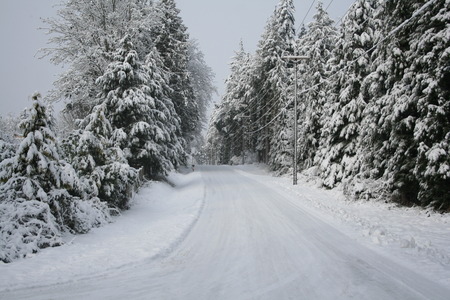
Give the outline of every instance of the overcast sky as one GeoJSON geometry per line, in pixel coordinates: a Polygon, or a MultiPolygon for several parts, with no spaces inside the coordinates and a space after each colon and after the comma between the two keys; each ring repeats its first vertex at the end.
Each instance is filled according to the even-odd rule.
{"type": "MultiPolygon", "coordinates": [[[[12,113],[16,115],[30,104],[30,95],[35,91],[39,91],[45,96],[61,71],[61,67],[52,65],[47,59],[39,59],[35,56],[38,49],[45,47],[48,38],[43,31],[36,29],[44,25],[40,19],[55,16],[55,4],[59,4],[61,0],[0,0],[0,56],[1,60],[0,77],[0,115],[6,115],[12,113]]],[[[197,39],[206,61],[216,74],[216,85],[221,94],[224,88],[224,81],[229,73],[229,61],[239,47],[239,41],[243,39],[245,50],[254,51],[263,32],[267,20],[272,13],[279,0],[178,0],[177,4],[191,37],[197,39]]],[[[333,20],[339,20],[355,0],[323,0],[325,9],[330,3],[328,11],[333,20]]],[[[309,24],[314,13],[317,0],[295,0],[297,29],[298,28],[312,3],[315,2],[304,23],[309,24]]]]}

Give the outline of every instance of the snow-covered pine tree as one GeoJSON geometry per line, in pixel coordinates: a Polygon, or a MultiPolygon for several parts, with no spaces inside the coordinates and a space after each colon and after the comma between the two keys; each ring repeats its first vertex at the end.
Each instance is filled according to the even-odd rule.
{"type": "Polygon", "coordinates": [[[148,77],[146,84],[150,88],[146,91],[154,102],[154,107],[152,107],[150,116],[147,115],[150,132],[153,137],[153,145],[147,143],[146,147],[150,147],[150,155],[153,156],[154,164],[161,166],[152,168],[157,172],[164,174],[185,163],[186,153],[183,147],[185,143],[182,130],[182,122],[179,116],[176,112],[175,105],[170,97],[171,92],[171,88],[169,84],[170,76],[164,67],[164,63],[157,49],[153,48],[146,57],[144,68],[148,77]]]}
{"type": "Polygon", "coordinates": [[[356,154],[360,145],[361,122],[364,110],[370,100],[361,90],[361,86],[366,76],[370,73],[371,55],[376,38],[376,21],[373,15],[379,4],[379,0],[361,1],[355,2],[343,20],[340,36],[334,48],[330,63],[333,69],[329,87],[332,93],[327,96],[330,100],[325,108],[322,134],[320,140],[320,148],[314,164],[320,167],[320,174],[326,187],[332,188],[343,179],[358,173],[360,162],[356,154]]]}
{"type": "MultiPolygon", "coordinates": [[[[243,151],[253,152],[252,137],[246,133],[252,129],[249,126],[255,119],[256,114],[254,110],[255,106],[249,102],[252,92],[253,63],[252,56],[244,50],[243,44],[241,41],[240,48],[235,54],[230,64],[231,73],[226,82],[225,93],[220,104],[216,108],[211,123],[210,129],[221,136],[221,143],[207,141],[209,145],[219,145],[221,154],[219,162],[224,163],[229,163],[233,157],[241,157],[239,164],[242,160],[243,151]]],[[[217,138],[215,134],[208,134],[209,137],[217,138]]]]}
{"type": "Polygon", "coordinates": [[[24,119],[20,122],[20,127],[23,131],[23,138],[14,156],[1,162],[0,175],[1,184],[0,189],[0,256],[0,260],[7,262],[46,247],[61,245],[60,232],[67,228],[76,232],[84,232],[108,219],[109,215],[104,206],[99,201],[82,201],[75,196],[79,191],[78,178],[72,166],[60,160],[56,139],[52,129],[52,119],[47,110],[46,106],[39,100],[40,94],[34,93],[32,107],[25,112],[24,119]]]}
{"type": "Polygon", "coordinates": [[[416,116],[415,105],[409,101],[411,87],[407,81],[402,82],[403,78],[408,75],[411,62],[409,58],[410,54],[410,48],[411,36],[415,30],[418,18],[412,16],[422,5],[415,2],[402,3],[404,2],[387,1],[380,8],[378,15],[381,19],[381,36],[377,46],[374,50],[373,55],[372,71],[364,81],[362,89],[372,99],[364,111],[362,135],[368,137],[369,142],[364,147],[366,147],[364,164],[362,170],[374,179],[381,178],[385,183],[387,191],[394,194],[393,199],[398,202],[405,204],[417,203],[418,184],[413,173],[417,149],[413,137],[413,132],[416,116]]]}
{"type": "Polygon", "coordinates": [[[112,128],[108,120],[105,115],[105,104],[99,104],[93,108],[92,113],[87,116],[80,124],[80,130],[76,130],[69,135],[63,142],[62,147],[65,153],[65,156],[75,169],[80,180],[80,188],[83,199],[98,198],[107,204],[113,210],[127,208],[131,196],[130,193],[138,182],[137,170],[129,166],[121,149],[111,145],[112,128]]]}
{"type": "Polygon", "coordinates": [[[445,169],[449,162],[441,154],[446,153],[448,122],[445,118],[448,94],[448,85],[442,83],[449,77],[444,66],[449,63],[445,54],[448,48],[448,30],[444,26],[448,9],[443,1],[411,1],[406,3],[387,0],[378,14],[382,20],[382,36],[373,54],[372,73],[364,80],[362,90],[372,98],[364,111],[362,134],[367,136],[366,155],[364,170],[374,179],[381,178],[386,184],[385,190],[392,194],[392,199],[403,204],[410,204],[432,205],[436,208],[444,209],[448,193],[448,181],[445,169]],[[432,200],[436,194],[438,201],[432,200]]]}
{"type": "MultiPolygon", "coordinates": [[[[403,204],[417,203],[418,183],[413,173],[417,151],[417,146],[413,138],[413,132],[417,115],[415,105],[410,99],[410,91],[412,87],[406,82],[401,82],[405,75],[409,77],[410,49],[411,36],[415,29],[418,19],[412,19],[392,34],[383,46],[385,60],[384,65],[389,67],[385,83],[386,94],[381,97],[378,102],[380,110],[376,133],[380,138],[377,144],[377,155],[380,159],[383,177],[387,181],[394,196],[394,200],[403,204]]],[[[406,4],[389,1],[385,4],[384,11],[388,30],[393,31],[405,21],[410,19],[415,11],[421,7],[417,1],[413,1],[406,4]]]]}
{"type": "Polygon", "coordinates": [[[295,21],[294,14],[295,10],[293,1],[281,1],[276,9],[275,28],[273,35],[270,39],[277,37],[275,47],[269,51],[276,53],[274,66],[268,73],[268,81],[273,91],[274,101],[275,106],[270,120],[277,119],[271,126],[272,134],[270,142],[269,161],[271,169],[280,173],[285,173],[292,166],[293,152],[292,130],[293,124],[293,92],[289,89],[293,88],[293,82],[292,73],[293,69],[288,69],[289,64],[283,60],[282,56],[293,54],[295,46],[295,21]]]}
{"type": "Polygon", "coordinates": [[[14,139],[14,130],[10,127],[16,127],[11,123],[12,118],[11,117],[5,118],[2,116],[0,116],[0,162],[13,156],[14,156],[16,147],[14,139]]]}
{"type": "Polygon", "coordinates": [[[15,145],[8,141],[6,141],[0,138],[0,162],[1,162],[5,160],[14,156],[15,150],[15,145]]]}
{"type": "Polygon", "coordinates": [[[208,164],[215,165],[219,163],[223,160],[222,155],[224,147],[223,146],[224,144],[223,137],[215,125],[219,120],[218,116],[219,110],[218,106],[212,113],[208,130],[206,137],[206,144],[204,148],[206,158],[208,164]]]}
{"type": "Polygon", "coordinates": [[[169,72],[169,84],[172,90],[169,96],[181,121],[181,128],[184,138],[188,144],[192,141],[195,131],[200,121],[199,108],[195,98],[194,92],[188,67],[188,51],[189,37],[186,26],[184,25],[178,9],[174,0],[160,0],[156,5],[156,9],[159,26],[153,27],[153,32],[155,39],[155,45],[162,58],[164,65],[169,72]]]}
{"type": "Polygon", "coordinates": [[[162,66],[157,51],[153,51],[147,58],[146,66],[141,64],[138,57],[127,35],[122,40],[121,47],[114,53],[115,61],[109,65],[106,72],[96,81],[103,87],[102,100],[106,107],[106,116],[110,121],[113,128],[112,141],[114,146],[118,146],[123,150],[130,165],[135,168],[143,168],[145,174],[149,176],[164,174],[180,164],[184,157],[184,152],[181,147],[182,143],[180,136],[180,122],[171,103],[166,96],[167,86],[161,74],[162,66]]]}
{"type": "Polygon", "coordinates": [[[198,41],[190,39],[189,41],[188,52],[188,69],[190,76],[194,94],[199,111],[199,121],[193,135],[193,139],[191,142],[191,150],[194,152],[190,153],[200,159],[201,149],[204,143],[203,130],[206,128],[208,120],[207,112],[212,101],[213,96],[217,91],[213,84],[214,76],[215,76],[211,68],[206,63],[204,59],[204,55],[199,48],[198,41]]]}
{"type": "Polygon", "coordinates": [[[230,65],[232,72],[226,83],[226,88],[227,92],[224,98],[224,102],[227,106],[224,113],[227,117],[228,121],[224,133],[228,141],[228,149],[231,149],[231,156],[240,157],[240,164],[244,155],[245,158],[245,151],[248,151],[248,146],[250,137],[248,133],[249,129],[249,124],[252,120],[252,116],[248,94],[251,90],[249,84],[250,76],[252,76],[248,73],[253,71],[251,64],[251,55],[244,50],[243,42],[241,40],[239,52],[238,50],[230,65]]]}
{"type": "Polygon", "coordinates": [[[306,68],[300,73],[302,74],[299,81],[300,86],[299,90],[306,90],[299,96],[301,104],[299,106],[299,135],[298,139],[299,151],[299,164],[303,170],[313,166],[315,156],[318,148],[321,135],[321,131],[324,125],[323,120],[324,111],[329,104],[328,85],[328,78],[330,75],[330,65],[328,62],[332,56],[332,52],[336,45],[338,34],[328,14],[323,8],[322,2],[318,1],[317,11],[308,27],[308,32],[297,42],[297,50],[300,55],[304,55],[308,57],[308,62],[304,64],[306,68]]]}
{"type": "MultiPolygon", "coordinates": [[[[271,155],[270,166],[272,170],[276,171],[277,174],[283,174],[287,173],[292,166],[293,162],[293,122],[294,118],[293,113],[293,105],[288,105],[290,106],[281,107],[279,113],[279,117],[278,117],[274,127],[274,134],[272,137],[271,155]]],[[[286,105],[286,100],[282,102],[286,105]]]]}
{"type": "MultiPolygon", "coordinates": [[[[289,75],[286,71],[286,64],[281,57],[293,53],[295,34],[293,0],[282,0],[278,5],[269,20],[255,55],[246,54],[242,47],[236,54],[231,64],[231,74],[227,81],[226,91],[221,104],[216,109],[212,123],[215,127],[214,131],[222,136],[221,163],[228,163],[233,156],[240,156],[245,151],[256,154],[259,161],[266,161],[273,165],[274,169],[285,168],[292,147],[289,141],[289,134],[283,126],[288,126],[290,116],[286,108],[288,101],[285,90],[289,84],[289,75]],[[282,139],[273,136],[274,131],[281,133],[282,139]],[[275,122],[279,117],[284,119],[280,122],[275,122]],[[270,152],[272,145],[274,150],[270,152]]],[[[216,135],[209,135],[216,139],[216,135]]]]}
{"type": "MultiPolygon", "coordinates": [[[[423,12],[418,19],[411,37],[409,56],[411,63],[408,74],[403,79],[404,84],[410,87],[409,103],[418,111],[413,115],[417,116],[413,131],[413,135],[417,151],[417,159],[415,165],[414,174],[419,184],[418,202],[424,206],[429,206],[442,211],[450,211],[450,66],[450,10],[449,1],[438,0],[425,7],[423,12]]],[[[424,4],[424,1],[416,1],[420,4],[424,4]]]]}
{"type": "MultiPolygon", "coordinates": [[[[254,90],[258,91],[251,102],[256,102],[257,112],[258,128],[265,128],[257,133],[257,146],[260,160],[268,163],[278,161],[276,151],[285,152],[279,149],[274,152],[271,151],[272,143],[278,143],[278,139],[272,139],[275,130],[279,130],[279,128],[274,128],[275,123],[273,119],[279,115],[281,109],[287,105],[287,100],[282,98],[285,94],[286,86],[288,79],[286,72],[286,65],[282,58],[283,55],[289,55],[293,53],[294,49],[295,32],[294,5],[292,0],[282,0],[275,9],[274,13],[269,19],[257,49],[255,61],[256,65],[257,78],[254,82],[254,90]]],[[[274,146],[278,148],[285,144],[284,143],[274,146]]]]}
{"type": "Polygon", "coordinates": [[[25,112],[25,116],[19,126],[23,131],[23,139],[18,148],[15,156],[3,162],[3,171],[0,177],[4,184],[2,187],[2,198],[9,201],[14,201],[18,198],[29,200],[37,200],[48,204],[51,208],[53,213],[59,220],[60,224],[63,224],[63,212],[70,204],[71,196],[68,191],[76,191],[77,187],[77,178],[70,166],[61,164],[56,141],[56,137],[52,130],[52,121],[50,116],[48,115],[46,106],[39,100],[40,94],[36,93],[33,96],[33,102],[31,108],[25,112]]]}

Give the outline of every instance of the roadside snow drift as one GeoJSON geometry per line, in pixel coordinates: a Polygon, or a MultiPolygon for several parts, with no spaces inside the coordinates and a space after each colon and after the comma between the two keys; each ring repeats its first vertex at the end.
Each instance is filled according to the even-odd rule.
{"type": "Polygon", "coordinates": [[[200,173],[193,173],[188,175],[172,174],[168,179],[175,185],[175,189],[165,183],[150,183],[135,196],[130,210],[126,211],[119,217],[115,218],[115,222],[106,226],[94,229],[85,235],[65,236],[66,244],[60,247],[46,249],[36,255],[31,255],[27,258],[8,264],[0,264],[0,299],[4,299],[1,292],[13,289],[45,285],[52,285],[79,280],[97,274],[108,274],[110,270],[141,263],[146,260],[152,260],[170,253],[189,231],[197,219],[203,203],[203,188],[200,173]]]}

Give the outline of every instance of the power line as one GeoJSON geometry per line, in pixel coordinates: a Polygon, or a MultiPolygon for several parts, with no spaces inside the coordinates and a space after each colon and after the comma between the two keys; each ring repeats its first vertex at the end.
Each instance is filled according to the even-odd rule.
{"type": "Polygon", "coordinates": [[[325,10],[328,11],[329,7],[330,7],[334,0],[331,0],[327,6],[325,10]]]}
{"type": "Polygon", "coordinates": [[[302,21],[298,29],[296,30],[299,31],[302,26],[303,26],[305,21],[311,10],[313,6],[316,1],[317,0],[313,0],[309,8],[302,21]]]}
{"type": "MultiPolygon", "coordinates": [[[[360,55],[356,58],[349,62],[342,70],[346,70],[348,68],[360,59],[364,55],[379,47],[383,43],[407,24],[413,19],[422,14],[435,0],[431,0],[426,3],[419,9],[413,13],[411,17],[403,22],[391,31],[374,45],[369,49],[365,51],[360,55]]],[[[274,123],[283,112],[283,110],[290,106],[292,103],[292,99],[282,108],[280,110],[277,115],[276,115],[262,127],[256,130],[252,131],[247,131],[243,128],[242,132],[233,137],[232,140],[236,141],[241,138],[246,134],[253,134],[259,132],[274,123]]],[[[332,78],[340,74],[341,73],[336,72],[326,79],[325,80],[299,92],[298,95],[302,95],[319,86],[325,83],[329,83],[332,78]]],[[[264,117],[268,115],[271,111],[274,106],[269,110],[265,113],[259,118],[255,121],[249,124],[246,124],[246,129],[255,125],[264,117]]],[[[267,102],[270,103],[273,99],[267,102]]]]}
{"type": "MultiPolygon", "coordinates": [[[[351,8],[355,5],[356,1],[350,5],[346,11],[340,18],[339,20],[335,22],[334,26],[337,27],[347,15],[351,8]]],[[[333,0],[330,3],[330,5],[333,1],[333,0]]],[[[327,8],[328,10],[328,7],[327,8]]]]}
{"type": "MultiPolygon", "coordinates": [[[[373,46],[369,49],[365,51],[360,55],[356,58],[348,63],[343,69],[344,70],[348,68],[353,64],[359,60],[362,56],[370,52],[375,49],[398,31],[413,19],[419,15],[429,6],[437,0],[431,0],[425,4],[418,10],[408,19],[392,30],[383,38],[379,41],[373,46]]],[[[340,73],[334,73],[329,77],[325,80],[299,92],[298,94],[301,95],[325,83],[329,82],[329,80],[340,73]]],[[[282,110],[271,120],[265,125],[257,130],[250,132],[246,132],[249,134],[255,133],[260,131],[265,128],[276,120],[281,114],[282,110]]],[[[283,108],[286,108],[293,103],[291,101],[283,108]]],[[[256,120],[254,123],[249,125],[256,124],[256,120]]],[[[261,119],[260,117],[257,121],[261,119]]]]}

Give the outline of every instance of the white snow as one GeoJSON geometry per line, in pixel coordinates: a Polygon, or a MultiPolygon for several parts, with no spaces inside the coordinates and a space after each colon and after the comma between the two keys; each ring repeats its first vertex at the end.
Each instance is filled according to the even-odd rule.
{"type": "Polygon", "coordinates": [[[115,269],[132,264],[138,264],[146,260],[162,256],[175,247],[188,232],[198,216],[203,203],[203,197],[202,187],[198,183],[201,174],[196,173],[188,176],[173,174],[168,178],[179,186],[174,189],[164,183],[153,183],[143,189],[134,197],[131,210],[125,212],[112,223],[104,227],[92,229],[88,234],[64,237],[66,244],[60,247],[46,249],[36,255],[29,255],[29,258],[6,264],[0,262],[0,299],[4,299],[1,295],[4,291],[32,286],[51,285],[74,281],[96,274],[107,274],[111,269],[115,269]]]}
{"type": "MultiPolygon", "coordinates": [[[[434,280],[450,288],[450,215],[437,213],[419,208],[411,208],[399,207],[391,203],[368,201],[350,201],[345,197],[340,189],[326,190],[317,188],[323,183],[319,179],[309,176],[299,176],[299,186],[292,186],[290,177],[278,178],[268,177],[265,172],[255,171],[259,169],[254,167],[253,173],[259,175],[252,178],[268,185],[275,185],[296,195],[303,200],[301,204],[306,206],[310,212],[322,219],[326,218],[329,223],[365,245],[388,256],[394,257],[411,268],[419,270],[434,280]]],[[[244,170],[249,171],[249,165],[244,170]]]]}
{"type": "Polygon", "coordinates": [[[314,181],[307,182],[305,177],[300,177],[299,185],[292,186],[290,177],[273,178],[260,165],[230,167],[200,167],[198,171],[185,175],[173,174],[169,177],[176,187],[154,182],[135,197],[132,208],[109,225],[96,229],[84,235],[65,237],[67,244],[61,247],[46,249],[37,255],[8,264],[0,264],[0,299],[253,299],[448,299],[450,295],[450,217],[413,208],[397,208],[391,204],[347,201],[339,190],[328,191],[315,187],[314,181]]]}

